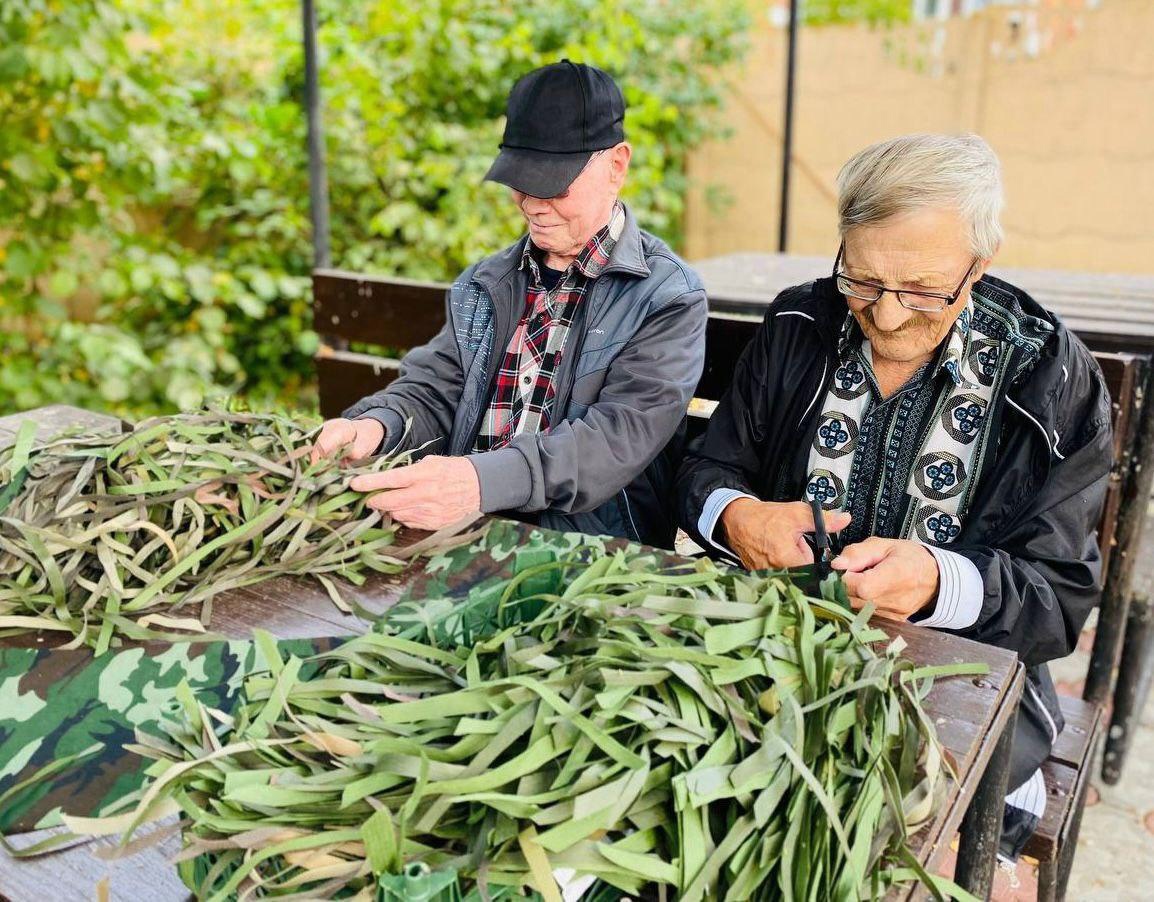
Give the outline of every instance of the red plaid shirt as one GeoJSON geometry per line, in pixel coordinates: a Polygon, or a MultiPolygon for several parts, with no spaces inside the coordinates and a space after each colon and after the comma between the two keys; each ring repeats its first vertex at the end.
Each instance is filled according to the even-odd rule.
{"type": "Polygon", "coordinates": [[[527,241],[520,266],[529,269],[530,274],[525,311],[515,330],[498,371],[489,404],[474,446],[476,453],[506,446],[515,435],[541,433],[548,431],[556,392],[555,380],[573,319],[584,296],[606,265],[624,225],[625,215],[622,206],[617,204],[608,224],[592,237],[552,290],[545,290],[531,240],[527,241]]]}

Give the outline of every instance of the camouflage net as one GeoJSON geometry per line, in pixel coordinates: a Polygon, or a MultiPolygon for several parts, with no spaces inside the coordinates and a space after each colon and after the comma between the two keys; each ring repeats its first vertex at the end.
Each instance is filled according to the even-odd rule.
{"type": "Polygon", "coordinates": [[[183,726],[162,739],[138,733],[134,752],[155,759],[151,781],[111,823],[65,818],[75,831],[126,829],[175,809],[187,820],[180,875],[200,898],[482,899],[533,891],[550,901],[562,898],[559,882],[592,884],[600,899],[644,893],[686,899],[857,899],[878,897],[900,882],[923,880],[935,896],[966,897],[957,887],[925,873],[909,849],[909,837],[936,812],[950,773],[921,701],[935,678],[984,672],[982,666],[919,667],[901,656],[902,645],[838,602],[836,581],[825,584],[823,598],[808,598],[783,575],[725,571],[706,561],[670,566],[667,559],[594,541],[450,601],[413,599],[391,610],[376,631],[309,659],[279,656],[270,636],[257,637],[272,668],[247,679],[242,703],[227,716],[186,695],[183,726]]]}

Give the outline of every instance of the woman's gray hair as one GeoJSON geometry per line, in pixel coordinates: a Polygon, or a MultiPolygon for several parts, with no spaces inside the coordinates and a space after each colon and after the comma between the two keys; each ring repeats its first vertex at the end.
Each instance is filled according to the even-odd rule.
{"type": "Polygon", "coordinates": [[[839,231],[842,238],[853,228],[881,223],[897,215],[928,207],[950,207],[958,211],[969,225],[972,250],[977,257],[986,260],[995,254],[1003,238],[1000,216],[1004,201],[1000,162],[990,145],[978,135],[913,134],[872,145],[854,155],[843,167],[837,176],[839,231]]]}

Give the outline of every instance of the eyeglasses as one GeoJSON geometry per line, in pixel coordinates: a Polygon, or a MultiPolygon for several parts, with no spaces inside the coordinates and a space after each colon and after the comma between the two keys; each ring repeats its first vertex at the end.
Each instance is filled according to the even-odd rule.
{"type": "Polygon", "coordinates": [[[838,290],[845,296],[872,303],[879,301],[884,293],[892,292],[900,304],[907,309],[922,312],[941,312],[956,303],[981,259],[975,257],[955,290],[949,294],[937,292],[896,289],[875,282],[850,278],[840,268],[844,253],[844,241],[835,260],[833,273],[838,290]]]}

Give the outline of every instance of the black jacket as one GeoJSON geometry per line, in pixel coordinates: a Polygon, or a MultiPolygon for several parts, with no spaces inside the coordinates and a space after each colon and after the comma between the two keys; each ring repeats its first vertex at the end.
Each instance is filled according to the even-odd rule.
{"type": "MultiPolygon", "coordinates": [[[[978,621],[960,635],[1015,651],[1030,670],[1017,730],[1011,788],[1021,784],[1044,759],[1063,724],[1045,662],[1070,654],[1100,591],[1100,558],[1095,536],[1112,464],[1111,403],[1100,370],[1087,349],[1058,319],[1017,288],[987,275],[974,290],[995,298],[1015,316],[1023,333],[1046,338],[1039,357],[1021,371],[1006,394],[993,400],[990,412],[997,448],[987,458],[959,537],[949,548],[973,561],[982,576],[986,592],[978,621]]],[[[784,501],[802,499],[811,443],[829,380],[836,367],[838,335],[848,308],[830,278],[783,291],[767,311],[764,322],[738,362],[733,381],[711,419],[707,431],[691,444],[678,476],[681,525],[705,547],[710,546],[697,531],[698,518],[713,489],[734,487],[766,500],[784,501]]]]}

